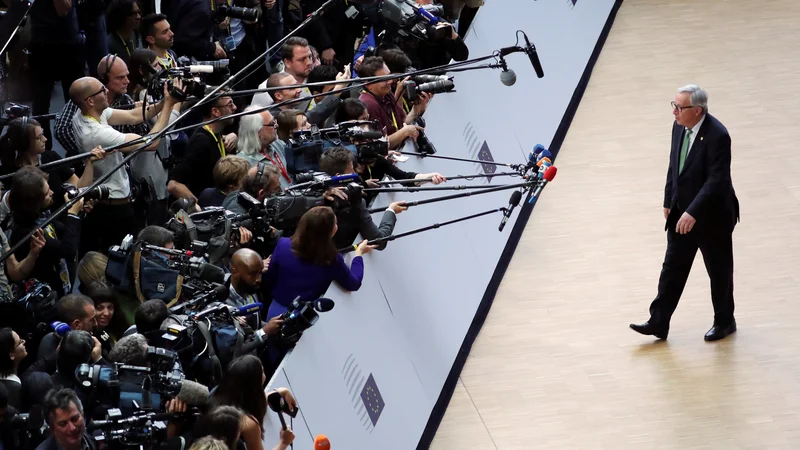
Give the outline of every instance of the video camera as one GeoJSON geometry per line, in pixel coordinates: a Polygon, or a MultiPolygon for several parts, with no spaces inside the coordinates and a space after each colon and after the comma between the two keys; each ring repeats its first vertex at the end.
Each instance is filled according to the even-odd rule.
{"type": "Polygon", "coordinates": [[[146,357],[150,367],[118,364],[111,366],[81,364],[75,371],[77,386],[99,405],[106,405],[132,413],[138,410],[147,410],[162,411],[167,400],[178,396],[183,387],[184,377],[181,371],[175,368],[178,357],[176,352],[156,347],[148,347],[146,357]]]}
{"type": "Polygon", "coordinates": [[[381,16],[383,17],[388,37],[396,43],[410,43],[426,41],[437,41],[445,38],[452,32],[448,27],[436,27],[440,23],[440,19],[444,14],[444,9],[442,5],[429,5],[419,6],[415,2],[407,0],[384,0],[381,6],[381,16]]]}
{"type": "Polygon", "coordinates": [[[297,343],[304,331],[314,325],[320,317],[318,313],[331,311],[335,305],[333,300],[326,298],[321,298],[311,301],[302,301],[298,295],[286,312],[279,317],[284,321],[279,332],[280,345],[286,348],[290,347],[297,343]]]}
{"type": "Polygon", "coordinates": [[[289,141],[291,154],[287,159],[287,165],[292,173],[296,174],[309,171],[315,171],[319,169],[319,160],[326,148],[341,146],[355,152],[358,158],[370,158],[374,160],[378,155],[388,155],[388,142],[381,131],[377,131],[378,121],[364,121],[354,120],[340,123],[331,128],[319,129],[315,126],[308,130],[295,131],[289,141]],[[361,127],[366,125],[370,127],[366,130],[361,127]]]}
{"type": "Polygon", "coordinates": [[[14,414],[10,411],[14,408],[8,409],[3,420],[8,425],[4,425],[9,432],[8,439],[4,444],[10,448],[34,448],[34,443],[43,439],[43,435],[47,428],[45,424],[45,415],[44,408],[40,405],[32,405],[28,413],[18,413],[14,414]]]}

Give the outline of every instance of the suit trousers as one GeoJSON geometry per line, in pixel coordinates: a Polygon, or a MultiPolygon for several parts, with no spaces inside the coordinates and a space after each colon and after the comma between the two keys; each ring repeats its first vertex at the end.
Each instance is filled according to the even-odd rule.
{"type": "Polygon", "coordinates": [[[655,326],[668,328],[672,315],[677,307],[693,264],[698,248],[701,252],[710,281],[712,301],[715,315],[714,324],[718,326],[727,326],[734,320],[732,231],[718,229],[710,230],[698,230],[696,226],[690,233],[683,235],[676,233],[674,224],[670,224],[667,231],[668,244],[659,280],[657,295],[650,307],[650,323],[655,326]]]}

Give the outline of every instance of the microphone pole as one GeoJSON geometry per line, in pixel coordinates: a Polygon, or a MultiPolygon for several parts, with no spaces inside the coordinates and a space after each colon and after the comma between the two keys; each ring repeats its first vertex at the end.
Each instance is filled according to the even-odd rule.
{"type": "Polygon", "coordinates": [[[454,186],[438,186],[416,187],[384,188],[370,188],[362,189],[362,192],[371,193],[405,192],[434,191],[461,190],[467,190],[474,189],[478,190],[487,189],[495,187],[506,187],[509,185],[499,185],[495,186],[487,185],[456,185],[454,186]]]}
{"type": "MultiPolygon", "coordinates": [[[[327,0],[321,7],[310,15],[296,28],[289,33],[259,56],[255,58],[242,69],[220,85],[215,88],[198,102],[184,112],[173,122],[157,133],[140,137],[143,141],[141,145],[131,152],[121,161],[98,179],[52,214],[37,228],[33,229],[8,251],[0,255],[0,264],[6,260],[20,248],[25,245],[38,228],[43,228],[50,224],[61,214],[65,212],[96,187],[103,183],[153,142],[166,135],[175,124],[195,110],[199,106],[207,102],[216,94],[234,81],[243,73],[254,68],[272,51],[280,47],[286,41],[315,19],[323,14],[325,9],[338,0],[327,0]]],[[[131,142],[122,143],[118,148],[130,146],[131,142]]]]}
{"type": "Polygon", "coordinates": [[[527,166],[523,164],[515,164],[501,163],[490,161],[486,161],[471,159],[454,157],[435,155],[428,154],[415,152],[399,151],[400,154],[416,156],[423,158],[433,158],[457,161],[468,162],[498,166],[508,167],[517,170],[521,170],[527,166]]]}
{"type": "MultiPolygon", "coordinates": [[[[375,239],[368,241],[368,245],[377,245],[386,242],[395,240],[404,237],[420,233],[426,231],[439,228],[443,226],[449,225],[506,210],[506,208],[502,207],[475,214],[440,223],[437,223],[424,227],[397,234],[375,239]]],[[[354,251],[358,245],[354,245],[349,247],[337,250],[341,253],[348,253],[354,251]]]]}
{"type": "MultiPolygon", "coordinates": [[[[488,174],[462,175],[452,176],[444,176],[448,180],[465,179],[470,180],[478,178],[484,178],[506,176],[520,176],[519,172],[500,172],[502,173],[488,174]]],[[[432,181],[434,178],[423,178],[419,179],[388,180],[376,182],[380,185],[405,184],[412,184],[432,181]]]]}
{"type": "MultiPolygon", "coordinates": [[[[511,189],[522,188],[529,188],[540,182],[537,180],[521,183],[487,188],[475,191],[470,191],[458,194],[454,194],[445,196],[407,202],[409,201],[403,202],[405,206],[409,207],[449,200],[494,192],[511,189]]],[[[371,214],[384,211],[389,207],[387,206],[383,207],[369,209],[368,212],[371,214]]]]}

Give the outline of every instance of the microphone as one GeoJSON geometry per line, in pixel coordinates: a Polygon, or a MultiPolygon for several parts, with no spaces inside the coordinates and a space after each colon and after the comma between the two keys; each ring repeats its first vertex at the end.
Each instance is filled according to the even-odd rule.
{"type": "Polygon", "coordinates": [[[319,435],[315,437],[314,444],[314,450],[330,450],[330,442],[328,438],[324,435],[319,435]]]}
{"type": "Polygon", "coordinates": [[[206,263],[202,263],[198,272],[198,278],[212,283],[216,283],[223,284],[225,281],[225,273],[223,269],[212,264],[206,263]]]}
{"type": "Polygon", "coordinates": [[[536,188],[532,194],[530,198],[528,203],[531,204],[535,203],[544,188],[548,182],[552,181],[556,175],[557,171],[557,167],[550,165],[545,171],[543,176],[543,180],[536,188]]]}
{"type": "Polygon", "coordinates": [[[509,207],[505,211],[499,227],[498,231],[503,231],[504,228],[511,215],[513,210],[519,203],[521,199],[522,195],[521,191],[515,190],[511,195],[509,202],[509,207]]]}
{"type": "Polygon", "coordinates": [[[278,416],[281,423],[282,429],[286,430],[287,428],[285,420],[283,416],[282,412],[284,405],[284,400],[279,392],[276,391],[271,393],[267,397],[267,401],[268,405],[272,411],[276,412],[278,416]]]}
{"type": "Polygon", "coordinates": [[[263,304],[260,302],[256,302],[254,303],[236,308],[231,308],[231,316],[234,317],[243,316],[247,316],[259,312],[263,308],[263,304]]]}
{"type": "Polygon", "coordinates": [[[205,385],[189,380],[184,379],[180,381],[181,387],[176,397],[185,403],[190,406],[203,406],[207,404],[209,395],[209,389],[205,385]]]}
{"type": "Polygon", "coordinates": [[[341,175],[336,175],[331,177],[330,182],[333,186],[334,185],[342,184],[357,180],[359,177],[359,175],[355,173],[351,174],[341,175]]]}
{"type": "Polygon", "coordinates": [[[502,70],[500,75],[500,79],[503,84],[507,86],[513,86],[516,82],[516,75],[514,71],[510,69],[508,69],[507,64],[503,57],[502,50],[501,51],[501,55],[499,58],[499,64],[502,70]]]}
{"type": "Polygon", "coordinates": [[[51,322],[51,327],[56,335],[60,338],[64,338],[69,331],[71,331],[71,327],[67,324],[63,322],[57,321],[51,322]]]}
{"type": "Polygon", "coordinates": [[[382,131],[364,130],[357,129],[359,130],[355,130],[347,131],[347,135],[352,138],[375,139],[380,139],[384,137],[382,131]]]}
{"type": "Polygon", "coordinates": [[[531,44],[526,34],[524,32],[522,33],[526,43],[525,52],[528,56],[534,69],[539,79],[544,77],[543,69],[540,61],[538,55],[538,53],[534,45],[531,44]]]}

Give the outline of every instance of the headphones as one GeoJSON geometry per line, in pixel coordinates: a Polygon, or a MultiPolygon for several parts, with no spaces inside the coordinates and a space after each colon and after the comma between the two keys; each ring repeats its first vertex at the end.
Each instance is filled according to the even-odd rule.
{"type": "Polygon", "coordinates": [[[15,154],[15,158],[21,153],[28,151],[31,147],[30,136],[28,131],[29,119],[27,116],[21,116],[19,122],[12,122],[10,125],[6,134],[10,144],[15,154]]]}
{"type": "Polygon", "coordinates": [[[102,75],[98,74],[98,78],[105,86],[109,81],[108,74],[114,63],[117,58],[117,54],[113,54],[111,58],[106,58],[105,70],[104,70],[102,75]]]}
{"type": "Polygon", "coordinates": [[[259,161],[257,165],[257,169],[256,178],[255,177],[256,182],[259,182],[261,178],[266,167],[266,163],[262,161],[259,161]]]}

